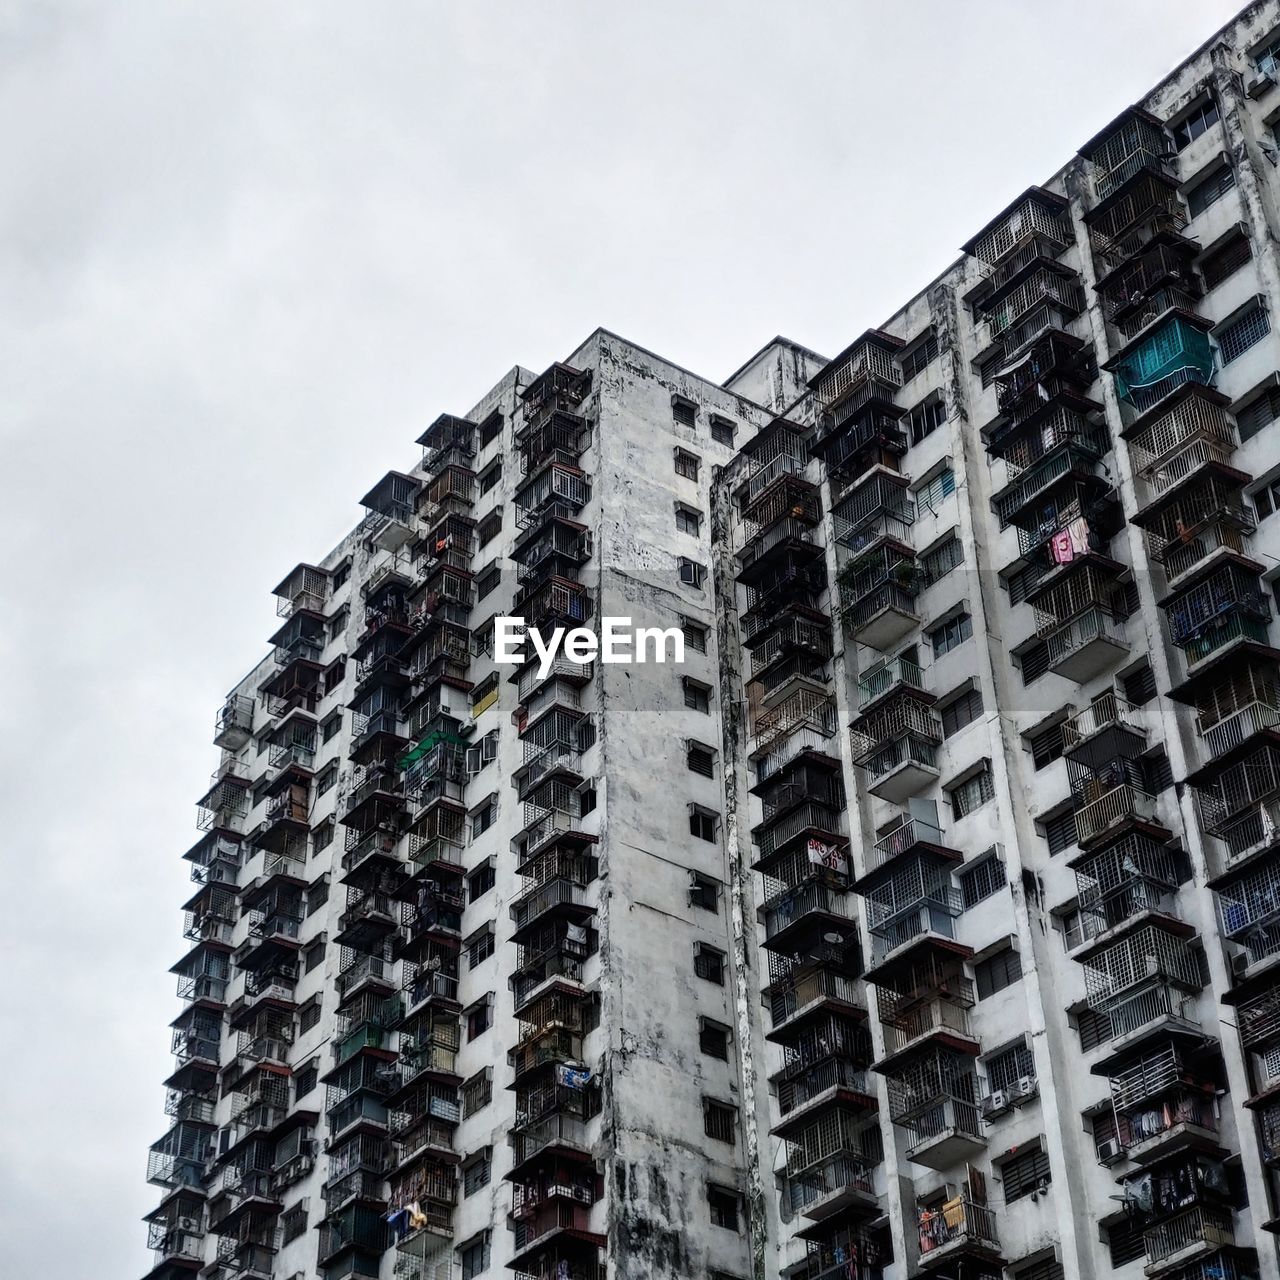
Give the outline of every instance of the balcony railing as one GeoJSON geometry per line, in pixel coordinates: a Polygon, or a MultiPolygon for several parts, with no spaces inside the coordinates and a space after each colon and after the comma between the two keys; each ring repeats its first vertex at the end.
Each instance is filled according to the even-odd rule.
{"type": "Polygon", "coordinates": [[[1228,1247],[1235,1243],[1234,1223],[1230,1210],[1202,1205],[1197,1205],[1147,1229],[1143,1234],[1148,1267],[1194,1248],[1228,1247]]]}
{"type": "Polygon", "coordinates": [[[850,895],[834,889],[823,883],[814,881],[794,889],[788,889],[763,905],[763,910],[767,940],[771,940],[813,912],[845,918],[853,918],[853,907],[850,895]]]}
{"type": "Polygon", "coordinates": [[[1128,821],[1158,822],[1157,798],[1127,783],[1110,789],[1079,807],[1075,814],[1075,825],[1078,843],[1084,844],[1116,825],[1128,821]]]}
{"type": "Polygon", "coordinates": [[[960,1241],[968,1241],[998,1248],[995,1213],[989,1206],[973,1202],[968,1196],[960,1196],[947,1201],[937,1208],[920,1210],[918,1224],[920,1254],[923,1259],[934,1251],[960,1241]]]}

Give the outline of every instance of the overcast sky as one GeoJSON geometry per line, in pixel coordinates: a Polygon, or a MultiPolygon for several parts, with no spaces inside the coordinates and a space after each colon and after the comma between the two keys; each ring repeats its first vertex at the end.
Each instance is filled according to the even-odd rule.
{"type": "Polygon", "coordinates": [[[828,354],[889,314],[956,256],[956,247],[1021,189],[1052,174],[1083,141],[1209,35],[1237,6],[1214,0],[759,2],[266,3],[0,0],[1,275],[3,280],[0,649],[9,678],[0,707],[4,980],[0,995],[0,1229],[6,1274],[53,1280],[137,1280],[150,1265],[140,1216],[160,1199],[144,1182],[147,1145],[160,1136],[177,957],[197,799],[217,758],[209,738],[220,697],[263,653],[275,620],[269,589],[295,561],[322,557],[357,517],[357,497],[388,468],[416,461],[414,438],[439,411],[463,412],[514,363],[542,369],[601,324],[717,380],[778,331],[828,354]]]}

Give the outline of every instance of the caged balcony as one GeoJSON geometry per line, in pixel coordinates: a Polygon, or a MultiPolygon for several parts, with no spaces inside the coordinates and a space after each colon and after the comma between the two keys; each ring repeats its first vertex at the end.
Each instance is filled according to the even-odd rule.
{"type": "Polygon", "coordinates": [[[591,500],[591,485],[585,473],[575,466],[558,461],[553,461],[531,476],[516,489],[512,499],[517,511],[517,527],[527,531],[540,523],[548,510],[553,506],[569,515],[576,514],[591,500]]]}
{"type": "Polygon", "coordinates": [[[852,763],[866,772],[868,789],[872,794],[899,805],[938,778],[937,751],[943,737],[941,715],[911,688],[905,688],[900,692],[883,699],[854,721],[850,731],[852,763]]]}
{"type": "Polygon", "coordinates": [[[1084,221],[1088,229],[1091,249],[1100,274],[1116,270],[1151,245],[1163,243],[1194,243],[1182,237],[1188,221],[1187,211],[1179,195],[1176,177],[1158,167],[1142,169],[1118,194],[1085,213],[1084,221]]]}
{"type": "Polygon", "coordinates": [[[1024,268],[1029,260],[1055,257],[1065,251],[1074,239],[1067,200],[1042,188],[1032,187],[962,247],[963,251],[993,269],[990,277],[996,288],[1000,287],[1024,268]]]}
{"type": "Polygon", "coordinates": [[[878,1121],[862,1107],[840,1104],[806,1120],[803,1124],[788,1129],[786,1136],[785,1188],[790,1206],[812,1220],[823,1220],[842,1212],[853,1210],[873,1211],[877,1207],[873,1173],[883,1157],[878,1121]]]}
{"type": "Polygon", "coordinates": [[[1174,898],[1182,878],[1178,858],[1174,850],[1145,832],[1130,830],[1105,846],[1080,855],[1073,863],[1080,911],[1085,922],[1082,929],[1084,936],[1090,939],[1128,924],[1139,916],[1151,912],[1172,916],[1174,912],[1174,898]]]}
{"type": "Polygon", "coordinates": [[[367,514],[359,529],[369,545],[384,551],[394,553],[416,536],[417,498],[422,486],[420,479],[391,470],[360,500],[367,514]]]}
{"type": "Polygon", "coordinates": [[[593,379],[592,370],[580,370],[562,363],[555,363],[530,383],[521,393],[521,403],[523,422],[517,434],[518,439],[537,429],[553,414],[560,411],[573,412],[579,407],[591,391],[593,379]]]}
{"type": "Polygon", "coordinates": [[[1265,658],[1247,653],[1231,664],[1229,676],[1219,673],[1212,685],[1206,682],[1195,690],[1194,699],[1196,709],[1195,730],[1210,761],[1215,761],[1232,755],[1254,740],[1271,740],[1280,735],[1280,685],[1274,664],[1265,658]]]}
{"type": "Polygon", "coordinates": [[[237,751],[247,743],[252,735],[253,707],[253,697],[234,694],[229,696],[218,714],[215,725],[214,744],[226,750],[237,751]]]}
{"type": "Polygon", "coordinates": [[[1232,560],[1218,564],[1158,603],[1165,611],[1171,642],[1184,651],[1189,670],[1240,641],[1268,644],[1268,626],[1271,610],[1256,571],[1249,562],[1232,560]]]}
{"type": "Polygon", "coordinates": [[[885,652],[919,625],[921,621],[915,599],[922,585],[922,576],[912,548],[898,541],[881,541],[848,561],[838,574],[841,618],[846,631],[854,641],[885,652]]]}
{"type": "Polygon", "coordinates": [[[846,420],[858,409],[876,400],[891,403],[902,383],[902,370],[895,356],[904,344],[901,339],[877,330],[869,330],[827,364],[809,383],[821,408],[822,427],[824,432],[846,420]]]}
{"type": "Polygon", "coordinates": [[[1159,118],[1137,107],[1131,107],[1079,150],[1091,167],[1096,198],[1100,203],[1112,199],[1131,182],[1148,174],[1176,175],[1176,154],[1164,124],[1159,118]]]}
{"type": "Polygon", "coordinates": [[[1140,755],[1146,748],[1146,727],[1141,709],[1126,700],[1113,688],[1096,695],[1086,708],[1062,722],[1061,731],[1064,756],[1090,769],[1100,769],[1107,761],[1118,758],[1131,758],[1140,755]]]}
{"type": "Polygon", "coordinates": [[[981,1116],[981,1090],[972,1057],[940,1046],[892,1070],[886,1081],[892,1122],[907,1131],[907,1158],[914,1163],[941,1171],[980,1152],[986,1147],[981,1116]]]}
{"type": "Polygon", "coordinates": [[[896,951],[928,937],[954,938],[954,921],[963,909],[960,893],[951,883],[952,851],[919,845],[914,852],[895,859],[882,870],[858,883],[858,891],[865,899],[864,911],[868,930],[876,940],[875,963],[881,964],[896,951]]]}
{"type": "Polygon", "coordinates": [[[1153,409],[1178,388],[1189,384],[1210,385],[1215,377],[1215,358],[1209,336],[1213,321],[1178,309],[1122,348],[1103,366],[1114,374],[1117,396],[1137,414],[1143,414],[1153,409]]]}
{"type": "Polygon", "coordinates": [[[271,593],[277,597],[277,616],[288,618],[301,609],[321,613],[330,590],[330,575],[327,570],[306,564],[300,564],[287,575],[271,593]]]}
{"type": "Polygon", "coordinates": [[[1143,529],[1149,554],[1162,567],[1171,588],[1215,558],[1246,558],[1249,536],[1256,530],[1256,517],[1240,496],[1239,477],[1208,473],[1185,485],[1154,509],[1150,507],[1132,520],[1143,529]]]}
{"type": "Polygon", "coordinates": [[[1218,888],[1218,902],[1223,934],[1227,940],[1243,949],[1250,965],[1260,964],[1280,952],[1280,869],[1273,864],[1260,864],[1247,873],[1218,888]]]}
{"type": "Polygon", "coordinates": [[[1127,936],[1087,956],[1084,961],[1087,997],[1090,1008],[1112,1015],[1113,1036],[1127,1035],[1145,1022],[1176,1015],[1184,996],[1200,991],[1204,984],[1201,955],[1192,929],[1178,921],[1166,921],[1144,925],[1127,936]],[[1154,989],[1171,994],[1175,1003],[1166,1006],[1162,999],[1130,1008],[1131,999],[1154,989]],[[1124,1014],[1118,1020],[1115,1014],[1123,1008],[1124,1014]]]}

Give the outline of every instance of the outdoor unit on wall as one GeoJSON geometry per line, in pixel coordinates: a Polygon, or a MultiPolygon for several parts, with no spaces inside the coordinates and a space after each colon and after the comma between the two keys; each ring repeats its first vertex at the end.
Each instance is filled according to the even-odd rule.
{"type": "Polygon", "coordinates": [[[1272,75],[1264,71],[1260,71],[1248,80],[1246,88],[1246,93],[1248,97],[1255,100],[1263,96],[1276,82],[1272,75]]]}
{"type": "Polygon", "coordinates": [[[1105,1166],[1110,1166],[1119,1160],[1123,1153],[1117,1138],[1106,1138],[1097,1144],[1096,1151],[1098,1161],[1105,1166]]]}
{"type": "Polygon", "coordinates": [[[1008,1109],[1009,1100],[1005,1090],[993,1090],[984,1101],[984,1114],[988,1116],[994,1116],[1002,1113],[1008,1109]]]}

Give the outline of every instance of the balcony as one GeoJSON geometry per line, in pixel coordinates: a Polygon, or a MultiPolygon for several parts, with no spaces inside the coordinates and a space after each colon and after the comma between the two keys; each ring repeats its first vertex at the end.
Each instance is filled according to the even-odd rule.
{"type": "Polygon", "coordinates": [[[1142,166],[1123,188],[1086,213],[1084,218],[1089,230],[1090,247],[1101,272],[1114,270],[1153,243],[1178,241],[1189,220],[1179,195],[1176,177],[1166,161],[1152,167],[1142,166]]]}
{"type": "Polygon", "coordinates": [[[844,849],[848,844],[844,834],[847,823],[843,808],[837,809],[809,799],[767,830],[761,831],[758,838],[759,852],[755,867],[761,869],[784,854],[792,851],[798,841],[813,836],[844,849]]]}
{"type": "Polygon", "coordinates": [[[1194,1261],[1204,1255],[1235,1244],[1234,1222],[1230,1210],[1203,1205],[1197,1205],[1149,1228],[1143,1233],[1146,1256],[1145,1275],[1154,1276],[1194,1261]]]}
{"type": "Polygon", "coordinates": [[[1189,384],[1210,385],[1215,375],[1215,359],[1208,334],[1212,321],[1187,312],[1176,311],[1125,347],[1108,361],[1105,367],[1114,374],[1117,396],[1139,414],[1148,412],[1179,387],[1189,384]]]}
{"type": "Polygon", "coordinates": [[[1194,485],[1194,491],[1180,497],[1171,509],[1162,509],[1156,518],[1145,520],[1147,549],[1151,557],[1163,567],[1168,585],[1172,589],[1183,579],[1216,558],[1245,558],[1248,548],[1248,538],[1256,528],[1256,520],[1241,502],[1225,493],[1216,480],[1194,485]]]}
{"type": "Polygon", "coordinates": [[[570,513],[578,513],[591,499],[591,487],[585,473],[577,467],[554,461],[537,472],[518,487],[512,498],[517,511],[517,526],[526,531],[540,522],[547,508],[554,505],[570,513]]]}
{"type": "Polygon", "coordinates": [[[865,1012],[855,980],[826,967],[813,967],[792,972],[785,978],[772,983],[769,992],[770,1015],[773,1029],[766,1038],[776,1042],[786,1043],[808,1020],[810,1015],[829,1011],[851,1015],[865,1012]]]}
{"type": "Polygon", "coordinates": [[[861,714],[888,694],[912,690],[926,694],[923,670],[917,662],[900,655],[876,663],[858,679],[858,707],[861,714]]]}
{"type": "Polygon", "coordinates": [[[1200,962],[1193,931],[1179,921],[1145,925],[1123,939],[1088,957],[1084,963],[1087,996],[1090,1007],[1106,1012],[1117,1007],[1130,995],[1164,984],[1184,993],[1197,993],[1203,986],[1200,962]]]}
{"type": "Polygon", "coordinates": [[[227,750],[238,751],[247,743],[252,735],[253,707],[253,697],[233,694],[227,698],[217,717],[215,725],[214,745],[227,750]]]}
{"type": "MultiPolygon", "coordinates": [[[[903,804],[941,776],[937,764],[937,743],[941,735],[931,728],[924,734],[908,728],[885,744],[856,731],[850,731],[855,764],[866,771],[868,791],[873,795],[896,804],[903,804]]],[[[928,712],[930,723],[940,720],[934,712],[928,712]]]]}
{"type": "Polygon", "coordinates": [[[963,909],[959,892],[951,883],[950,858],[923,851],[910,857],[897,860],[888,872],[858,889],[865,897],[865,913],[868,930],[879,940],[876,959],[879,964],[893,952],[930,933],[950,939],[954,934],[953,922],[963,909]]]}
{"type": "Polygon", "coordinates": [[[1084,846],[1115,829],[1134,824],[1160,826],[1157,798],[1127,781],[1112,784],[1113,775],[1105,774],[1089,779],[1078,793],[1075,820],[1077,842],[1084,846]]]}
{"type": "Polygon", "coordinates": [[[1074,617],[1054,625],[1043,633],[1049,671],[1080,684],[1087,683],[1115,665],[1129,654],[1129,644],[1123,622],[1107,606],[1091,605],[1074,617]]]}
{"type": "Polygon", "coordinates": [[[1013,205],[962,247],[963,251],[993,268],[1006,266],[1011,257],[1017,258],[1028,245],[1055,247],[1060,253],[1074,240],[1067,203],[1062,197],[1034,186],[1016,200],[1013,205]]]}
{"type": "Polygon", "coordinates": [[[870,329],[825,366],[809,383],[826,415],[851,402],[864,403],[872,397],[891,401],[902,382],[902,372],[895,356],[903,345],[902,340],[886,333],[870,329]]]}
{"type": "Polygon", "coordinates": [[[786,1136],[785,1180],[793,1205],[811,1219],[822,1219],[852,1207],[874,1208],[876,1203],[871,1171],[882,1159],[881,1139],[877,1119],[862,1107],[842,1102],[821,1114],[812,1116],[799,1127],[789,1127],[786,1136]]]}
{"type": "Polygon", "coordinates": [[[997,1256],[1000,1252],[994,1211],[987,1205],[974,1202],[968,1195],[961,1195],[945,1202],[937,1209],[919,1209],[917,1223],[921,1268],[930,1269],[954,1261],[955,1254],[975,1252],[997,1256]]]}
{"type": "Polygon", "coordinates": [[[301,610],[308,610],[321,613],[329,593],[330,576],[328,571],[308,564],[299,564],[271,593],[277,597],[277,615],[286,618],[301,610]]]}
{"type": "Polygon", "coordinates": [[[956,862],[960,861],[962,855],[945,847],[942,842],[942,833],[937,823],[936,805],[929,801],[921,801],[914,805],[920,812],[902,812],[896,825],[879,837],[867,853],[867,873],[877,871],[894,859],[923,846],[944,856],[953,855],[956,862]]]}
{"type": "Polygon", "coordinates": [[[584,921],[595,913],[595,907],[585,901],[586,886],[579,874],[562,874],[534,887],[520,896],[509,908],[514,927],[512,940],[518,942],[532,930],[555,915],[576,922],[584,921]]]}
{"type": "Polygon", "coordinates": [[[1197,801],[1202,823],[1209,833],[1225,840],[1239,854],[1249,847],[1253,837],[1269,843],[1274,835],[1269,824],[1273,816],[1273,802],[1280,794],[1280,747],[1269,744],[1260,747],[1216,774],[1212,780],[1196,785],[1197,801]]]}
{"type": "Polygon", "coordinates": [[[1025,340],[1019,332],[1026,318],[1047,304],[1068,318],[1079,315],[1085,309],[1085,295],[1076,272],[1060,264],[1040,259],[1039,264],[1012,287],[997,292],[991,301],[984,300],[978,304],[984,312],[988,335],[992,341],[1005,340],[1009,351],[1017,350],[1025,340]]]}
{"type": "Polygon", "coordinates": [[[920,572],[911,549],[901,545],[890,543],[879,545],[848,562],[838,575],[841,616],[844,627],[852,639],[874,649],[887,650],[920,624],[915,598],[921,583],[920,572]]]}
{"type": "Polygon", "coordinates": [[[1066,757],[1091,770],[1099,769],[1110,760],[1137,757],[1146,747],[1146,730],[1141,710],[1112,690],[1096,696],[1088,707],[1063,722],[1061,728],[1063,752],[1066,757]]]}
{"type": "MultiPolygon", "coordinates": [[[[786,1179],[786,1195],[792,1211],[821,1222],[843,1212],[872,1209],[877,1203],[872,1167],[860,1153],[838,1152],[822,1159],[786,1179]]],[[[843,1264],[839,1273],[842,1280],[848,1274],[843,1264]]]]}
{"type": "Polygon", "coordinates": [[[1162,121],[1140,108],[1130,107],[1111,125],[1084,146],[1080,153],[1089,161],[1092,168],[1095,194],[1099,203],[1110,199],[1136,178],[1147,174],[1176,175],[1176,162],[1173,158],[1173,147],[1162,121]]]}
{"type": "Polygon", "coordinates": [[[941,996],[909,1007],[895,1015],[895,1022],[883,1024],[885,1059],[876,1066],[878,1070],[886,1070],[891,1060],[899,1058],[929,1043],[939,1042],[962,1052],[978,1053],[980,1047],[973,1034],[969,1012],[973,1000],[963,1003],[941,996]]]}
{"type": "Polygon", "coordinates": [[[907,1158],[913,1162],[940,1171],[984,1149],[979,1088],[971,1057],[941,1047],[916,1058],[887,1076],[891,1120],[908,1131],[907,1158]]]}
{"type": "Polygon", "coordinates": [[[1258,964],[1280,952],[1280,869],[1273,864],[1260,864],[1255,869],[1233,881],[1230,886],[1218,888],[1218,902],[1224,938],[1245,948],[1250,965],[1258,964]]]}
{"type": "Polygon", "coordinates": [[[831,934],[844,941],[853,934],[853,905],[850,895],[819,880],[813,880],[787,889],[767,900],[759,910],[765,927],[765,948],[791,955],[816,948],[831,934]]]}

